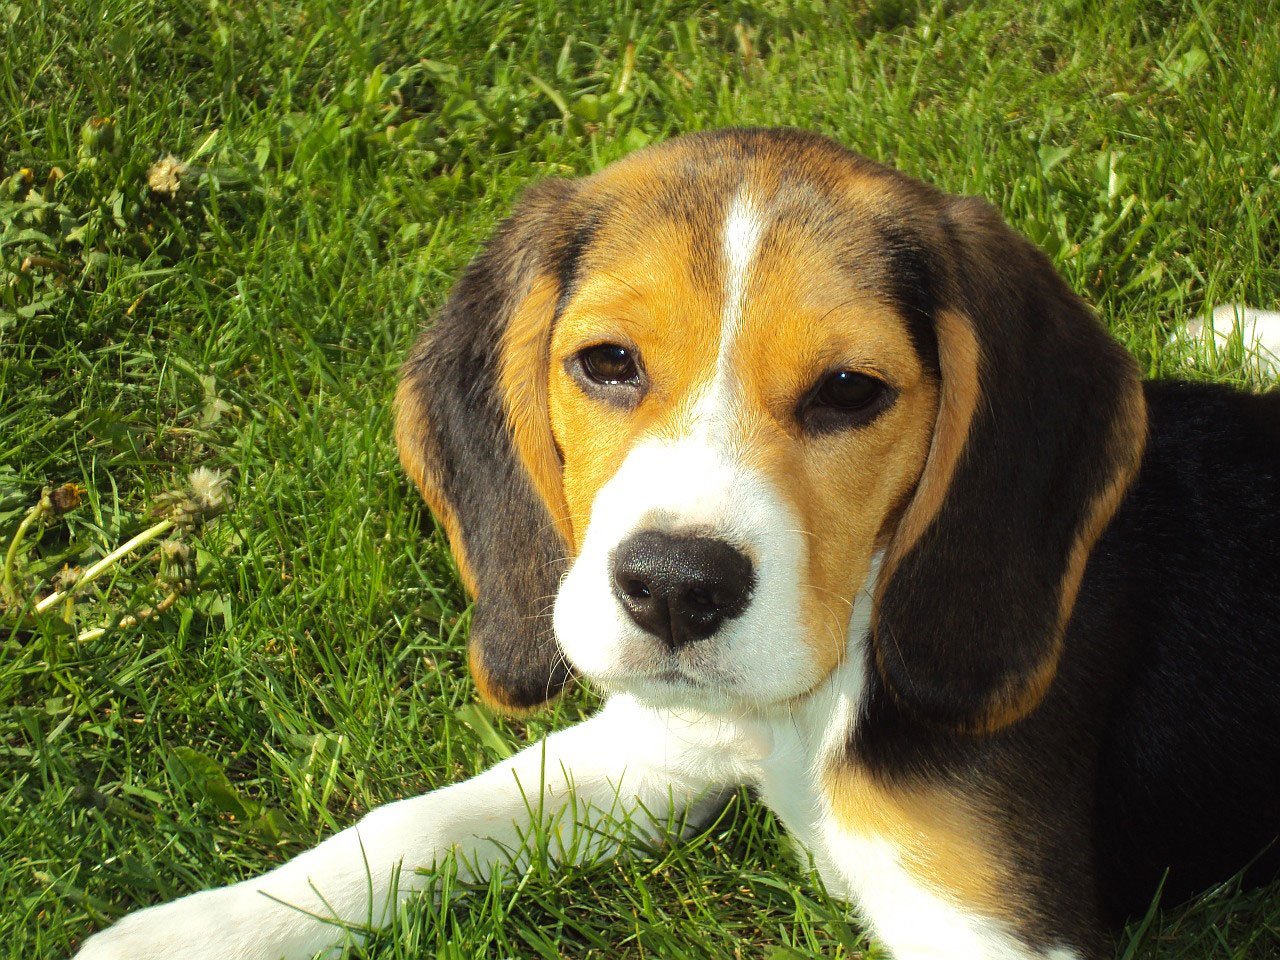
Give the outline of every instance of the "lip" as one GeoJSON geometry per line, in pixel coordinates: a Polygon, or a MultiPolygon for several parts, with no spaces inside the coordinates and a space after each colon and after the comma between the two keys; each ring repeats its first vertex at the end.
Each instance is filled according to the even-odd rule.
{"type": "Polygon", "coordinates": [[[651,681],[656,680],[663,682],[680,683],[695,686],[706,686],[704,682],[690,676],[678,668],[670,667],[652,674],[645,678],[651,681]]]}
{"type": "Polygon", "coordinates": [[[638,685],[658,683],[698,688],[703,688],[707,686],[705,682],[693,677],[676,667],[665,667],[658,670],[611,675],[597,678],[600,683],[613,688],[626,690],[638,685]]]}

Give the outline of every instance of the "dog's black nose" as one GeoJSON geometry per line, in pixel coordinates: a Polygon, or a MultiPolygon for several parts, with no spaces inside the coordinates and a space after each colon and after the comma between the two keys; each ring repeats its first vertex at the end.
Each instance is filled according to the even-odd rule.
{"type": "Polygon", "coordinates": [[[635,623],[674,650],[689,642],[710,636],[725,621],[745,611],[756,579],[751,561],[727,542],[709,537],[672,534],[656,531],[645,531],[630,536],[616,548],[612,561],[613,590],[617,599],[635,623]]]}

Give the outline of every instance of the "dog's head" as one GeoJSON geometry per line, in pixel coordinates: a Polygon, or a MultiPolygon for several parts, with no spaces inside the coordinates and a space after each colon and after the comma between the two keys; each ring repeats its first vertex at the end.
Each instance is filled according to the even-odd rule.
{"type": "Polygon", "coordinates": [[[811,690],[847,656],[852,603],[866,581],[875,589],[871,639],[879,672],[899,701],[926,720],[967,729],[999,728],[1032,710],[1052,682],[1085,560],[1136,471],[1147,421],[1135,367],[1034,247],[1011,231],[986,203],[946,195],[816,136],[792,131],[745,130],[693,135],[636,153],[589,178],[534,186],[471,265],[406,365],[398,397],[397,436],[403,462],[445,527],[476,605],[470,641],[473,672],[484,697],[510,709],[537,705],[560,690],[574,667],[608,689],[627,689],[650,701],[720,709],[783,702],[811,690]]]}

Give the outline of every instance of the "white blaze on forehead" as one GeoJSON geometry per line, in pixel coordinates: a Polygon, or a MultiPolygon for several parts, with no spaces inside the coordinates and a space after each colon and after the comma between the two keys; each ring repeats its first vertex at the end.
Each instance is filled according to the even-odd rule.
{"type": "Polygon", "coordinates": [[[725,269],[724,298],[721,319],[721,334],[714,377],[697,405],[695,419],[703,428],[728,416],[735,393],[729,360],[735,339],[742,325],[745,311],[748,282],[761,238],[767,226],[767,216],[744,188],[733,198],[722,229],[722,246],[725,269]]]}
{"type": "Polygon", "coordinates": [[[749,272],[766,224],[765,217],[745,190],[736,195],[730,207],[723,229],[723,247],[726,266],[725,299],[722,321],[721,358],[741,325],[749,272]]]}

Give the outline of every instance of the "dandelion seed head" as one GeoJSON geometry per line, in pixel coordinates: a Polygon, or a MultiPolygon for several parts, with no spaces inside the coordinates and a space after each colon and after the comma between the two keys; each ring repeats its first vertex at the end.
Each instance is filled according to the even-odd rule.
{"type": "Polygon", "coordinates": [[[168,197],[174,196],[178,193],[182,183],[182,179],[188,171],[189,167],[174,155],[168,154],[151,166],[148,171],[147,180],[148,186],[153,193],[168,197]]]}
{"type": "Polygon", "coordinates": [[[156,500],[156,513],[168,513],[180,531],[188,533],[198,529],[207,521],[225,512],[229,504],[229,478],[219,471],[199,466],[188,475],[185,490],[165,492],[156,500]]]}
{"type": "Polygon", "coordinates": [[[226,508],[229,478],[216,469],[204,467],[197,467],[188,475],[187,486],[192,498],[200,502],[207,511],[218,511],[226,508]]]}

